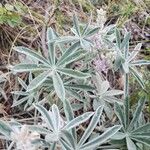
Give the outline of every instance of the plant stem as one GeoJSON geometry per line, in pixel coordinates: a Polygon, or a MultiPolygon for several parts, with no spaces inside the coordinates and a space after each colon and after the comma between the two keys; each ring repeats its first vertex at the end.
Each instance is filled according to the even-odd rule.
{"type": "Polygon", "coordinates": [[[126,74],[124,76],[124,106],[125,112],[124,110],[125,114],[124,113],[125,117],[124,115],[125,121],[125,129],[127,129],[129,124],[129,112],[130,108],[129,99],[129,95],[128,97],[129,93],[129,76],[130,75],[126,74]]]}

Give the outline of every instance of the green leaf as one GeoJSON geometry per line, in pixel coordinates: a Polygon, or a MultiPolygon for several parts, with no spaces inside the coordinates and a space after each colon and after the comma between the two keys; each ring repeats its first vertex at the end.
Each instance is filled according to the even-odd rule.
{"type": "Polygon", "coordinates": [[[18,72],[23,72],[36,71],[46,70],[50,69],[50,67],[40,64],[19,64],[15,65],[12,69],[13,71],[18,72]]]}
{"type": "Polygon", "coordinates": [[[55,32],[54,32],[52,28],[48,28],[47,31],[47,36],[48,46],[49,58],[52,65],[56,64],[55,63],[55,43],[53,43],[49,42],[57,38],[57,36],[55,32]]]}
{"type": "Polygon", "coordinates": [[[67,75],[71,77],[82,79],[88,78],[90,75],[86,73],[82,73],[82,72],[71,69],[65,68],[59,69],[61,68],[58,69],[56,70],[63,74],[67,75]]]}
{"type": "Polygon", "coordinates": [[[123,49],[124,47],[124,50],[125,60],[128,56],[129,44],[130,36],[131,38],[131,33],[129,32],[127,32],[124,39],[121,44],[121,48],[119,49],[123,49]]]}
{"type": "Polygon", "coordinates": [[[117,116],[120,122],[123,126],[124,128],[125,126],[124,114],[123,109],[116,101],[115,106],[115,113],[117,116]]]}
{"type": "Polygon", "coordinates": [[[123,40],[121,44],[121,50],[122,48],[123,50],[124,46],[125,48],[128,43],[130,39],[131,35],[131,33],[129,32],[127,32],[124,39],[123,40]]]}
{"type": "MultiPolygon", "coordinates": [[[[74,114],[71,106],[69,101],[68,100],[64,100],[63,103],[64,110],[66,118],[67,118],[67,122],[69,122],[74,119],[74,114]]],[[[76,139],[76,132],[74,128],[72,129],[72,133],[75,139],[76,139]]]]}
{"type": "Polygon", "coordinates": [[[122,66],[124,73],[128,74],[129,72],[129,63],[125,61],[126,62],[122,63],[122,66]]]}
{"type": "Polygon", "coordinates": [[[121,90],[109,90],[111,91],[106,91],[104,95],[107,96],[111,96],[122,95],[124,92],[121,90]]]}
{"type": "Polygon", "coordinates": [[[143,80],[137,70],[132,67],[130,67],[130,70],[132,74],[136,79],[143,89],[145,88],[145,86],[143,80]]]}
{"type": "Polygon", "coordinates": [[[26,96],[30,93],[27,92],[17,91],[12,91],[11,94],[19,95],[26,96]]]}
{"type": "Polygon", "coordinates": [[[137,150],[136,147],[136,146],[132,140],[128,137],[126,137],[126,141],[128,150],[137,150]]]}
{"type": "Polygon", "coordinates": [[[133,131],[132,132],[131,131],[132,135],[136,134],[149,133],[150,131],[150,123],[146,123],[148,124],[144,124],[144,125],[139,127],[133,131]]]}
{"type": "Polygon", "coordinates": [[[24,97],[16,101],[13,101],[13,103],[11,107],[14,107],[19,105],[23,103],[28,100],[28,97],[24,97]]]}
{"type": "Polygon", "coordinates": [[[80,39],[80,44],[83,49],[88,51],[93,45],[94,44],[90,41],[86,39],[80,39]]]}
{"type": "Polygon", "coordinates": [[[42,125],[29,125],[27,126],[30,131],[37,132],[41,134],[48,135],[46,134],[51,134],[50,130],[47,130],[45,127],[44,129],[42,125]]]}
{"type": "Polygon", "coordinates": [[[56,142],[55,142],[51,144],[50,150],[56,150],[56,146],[57,146],[56,142]]]}
{"type": "Polygon", "coordinates": [[[80,30],[78,19],[76,15],[74,13],[73,18],[73,23],[76,31],[79,37],[81,35],[80,30]]]}
{"type": "Polygon", "coordinates": [[[41,62],[45,64],[49,65],[49,62],[42,56],[32,50],[29,49],[25,47],[19,46],[15,47],[13,49],[18,52],[26,55],[32,57],[32,58],[41,62]]]}
{"type": "Polygon", "coordinates": [[[79,58],[79,54],[82,54],[83,52],[83,50],[77,51],[78,50],[80,45],[79,46],[79,42],[77,42],[75,43],[64,52],[61,57],[58,61],[56,65],[59,66],[63,65],[66,66],[64,65],[71,63],[69,62],[73,62],[75,59],[79,58]]]}
{"type": "Polygon", "coordinates": [[[88,91],[93,91],[95,88],[91,86],[87,85],[82,85],[84,84],[79,85],[75,84],[65,84],[64,86],[75,90],[88,91]]]}
{"type": "Polygon", "coordinates": [[[131,62],[130,65],[137,66],[145,65],[149,65],[150,63],[150,61],[146,60],[136,60],[138,61],[131,62]]]}
{"type": "Polygon", "coordinates": [[[94,115],[93,116],[91,121],[90,122],[90,123],[84,133],[78,144],[79,146],[80,144],[80,146],[84,144],[84,143],[89,137],[92,133],[94,129],[99,121],[103,110],[103,107],[101,106],[99,107],[98,107],[94,115]]]}
{"type": "Polygon", "coordinates": [[[91,23],[91,16],[90,19],[86,25],[85,26],[82,32],[82,36],[86,36],[88,30],[91,23]]]}
{"type": "Polygon", "coordinates": [[[140,50],[142,45],[142,43],[138,43],[140,44],[137,44],[133,51],[130,55],[127,61],[130,62],[134,59],[140,50]]]}
{"type": "Polygon", "coordinates": [[[47,79],[48,75],[49,77],[51,72],[50,71],[46,71],[42,73],[33,79],[29,85],[28,84],[27,90],[28,92],[33,90],[40,86],[46,79],[47,79]]]}
{"type": "MultiPolygon", "coordinates": [[[[76,91],[69,88],[66,88],[65,86],[66,91],[69,96],[71,96],[71,99],[74,98],[82,102],[84,102],[82,97],[81,94],[76,91]]],[[[81,103],[80,106],[82,107],[81,103]]]]}
{"type": "Polygon", "coordinates": [[[26,84],[22,79],[18,77],[18,81],[21,86],[25,89],[27,89],[27,85],[26,84]]]}
{"type": "Polygon", "coordinates": [[[132,139],[136,141],[144,144],[148,146],[150,146],[150,136],[149,138],[137,137],[131,137],[132,139]]]}
{"type": "Polygon", "coordinates": [[[65,130],[69,130],[76,127],[77,126],[86,121],[95,113],[92,112],[88,112],[84,113],[84,114],[77,117],[70,121],[63,129],[65,130]]]}
{"type": "Polygon", "coordinates": [[[43,106],[36,104],[34,104],[35,108],[40,112],[43,118],[43,119],[49,127],[50,129],[54,130],[53,122],[51,118],[50,117],[49,113],[48,112],[43,106]]]}
{"type": "Polygon", "coordinates": [[[75,42],[75,43],[79,41],[79,37],[71,36],[61,36],[63,37],[59,37],[56,39],[51,41],[52,44],[53,42],[60,43],[69,43],[67,42],[71,43],[69,42],[75,42]]]}
{"type": "Polygon", "coordinates": [[[60,143],[62,147],[62,150],[72,150],[72,148],[65,140],[61,139],[60,138],[60,143]]]}
{"type": "Polygon", "coordinates": [[[10,134],[12,131],[11,127],[5,122],[1,120],[0,121],[0,133],[4,135],[9,139],[10,138],[10,134]]]}
{"type": "Polygon", "coordinates": [[[95,27],[95,28],[90,30],[90,31],[86,33],[86,36],[90,37],[91,36],[98,32],[100,28],[101,27],[95,27]]]}
{"type": "Polygon", "coordinates": [[[57,106],[58,105],[53,104],[52,106],[53,120],[53,125],[56,132],[58,133],[60,129],[60,122],[61,124],[60,118],[61,118],[59,110],[57,106]]]}
{"type": "Polygon", "coordinates": [[[116,42],[119,49],[121,48],[121,38],[120,31],[116,28],[115,32],[116,36],[116,42]]]}
{"type": "Polygon", "coordinates": [[[116,72],[119,68],[120,70],[120,68],[122,65],[122,64],[124,61],[123,57],[122,57],[120,53],[119,55],[119,51],[118,53],[115,60],[114,64],[114,68],[116,72]]]}
{"type": "Polygon", "coordinates": [[[98,92],[99,95],[105,94],[110,87],[109,83],[106,79],[106,81],[103,81],[100,86],[100,90],[98,92]]]}
{"type": "Polygon", "coordinates": [[[63,138],[64,139],[65,139],[70,146],[71,148],[72,146],[72,149],[76,150],[74,149],[76,149],[76,145],[77,145],[75,140],[73,136],[72,137],[72,133],[71,135],[68,131],[63,131],[63,136],[62,134],[63,138]]]}
{"type": "Polygon", "coordinates": [[[134,138],[138,137],[143,138],[150,138],[150,131],[149,131],[145,133],[143,132],[144,133],[139,133],[131,134],[130,136],[134,138]]]}
{"type": "Polygon", "coordinates": [[[62,79],[60,77],[58,73],[56,72],[54,72],[52,76],[53,81],[53,85],[56,93],[59,98],[63,101],[65,100],[65,90],[62,79]]]}
{"type": "Polygon", "coordinates": [[[117,132],[114,136],[111,137],[112,140],[121,140],[125,138],[126,137],[126,133],[121,132],[117,132]]]}
{"type": "Polygon", "coordinates": [[[134,126],[137,122],[139,119],[140,115],[142,112],[143,106],[144,108],[145,100],[145,96],[143,99],[142,97],[138,103],[138,105],[132,119],[129,125],[128,130],[129,131],[131,131],[132,130],[134,126]]]}
{"type": "Polygon", "coordinates": [[[121,126],[116,125],[108,129],[101,135],[93,139],[85,144],[80,148],[83,150],[90,150],[95,148],[100,145],[104,143],[110,138],[118,132],[119,129],[120,131],[121,126]]]}

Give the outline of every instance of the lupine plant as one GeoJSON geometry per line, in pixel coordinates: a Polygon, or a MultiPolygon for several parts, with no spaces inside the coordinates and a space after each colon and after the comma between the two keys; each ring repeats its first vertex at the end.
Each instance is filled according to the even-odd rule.
{"type": "Polygon", "coordinates": [[[126,33],[124,40],[121,43],[120,33],[117,29],[116,32],[116,46],[118,50],[118,57],[116,60],[116,67],[123,73],[124,77],[124,104],[123,108],[118,104],[116,102],[115,107],[115,112],[118,117],[121,124],[122,124],[122,131],[117,133],[119,134],[115,137],[120,140],[121,145],[122,144],[121,148],[124,144],[128,150],[134,149],[132,150],[143,149],[147,149],[147,145],[149,148],[150,144],[150,133],[149,135],[150,129],[150,124],[148,123],[144,124],[144,120],[142,117],[142,110],[144,106],[146,98],[144,97],[143,97],[139,100],[138,105],[134,113],[133,114],[131,121],[130,118],[130,108],[129,89],[129,73],[131,72],[143,88],[144,88],[144,83],[137,72],[134,67],[140,65],[146,64],[150,64],[150,62],[145,60],[143,60],[133,61],[133,60],[139,51],[141,47],[141,44],[138,44],[135,48],[133,52],[129,53],[129,45],[130,33],[126,33]],[[140,146],[139,142],[140,143],[142,144],[140,146]],[[141,120],[143,121],[138,121],[141,120]]]}
{"type": "Polygon", "coordinates": [[[144,84],[137,70],[137,66],[148,64],[150,64],[150,62],[145,60],[135,60],[135,57],[141,48],[142,44],[138,44],[133,51],[130,52],[129,47],[130,33],[126,32],[122,41],[121,32],[113,26],[108,28],[112,31],[105,33],[105,36],[101,36],[104,46],[94,47],[96,41],[92,41],[92,37],[97,33],[102,34],[101,30],[106,29],[104,24],[100,27],[91,23],[91,21],[87,24],[81,24],[75,14],[73,17],[73,26],[71,30],[74,35],[68,36],[60,36],[51,28],[47,28],[47,40],[46,44],[47,50],[45,57],[39,52],[26,47],[18,46],[13,47],[14,51],[32,58],[31,62],[23,62],[10,67],[12,73],[16,75],[16,76],[21,73],[27,73],[27,80],[17,77],[20,85],[19,89],[12,91],[12,95],[17,95],[17,99],[14,99],[13,107],[17,108],[19,105],[31,113],[33,117],[28,119],[35,121],[23,123],[18,118],[6,121],[0,120],[0,138],[7,141],[5,145],[8,150],[14,149],[19,150],[92,150],[96,150],[100,149],[105,150],[111,149],[120,150],[148,150],[150,147],[150,125],[143,115],[142,111],[148,98],[142,97],[136,106],[136,109],[130,107],[129,82],[130,73],[134,76],[144,89],[144,84]],[[111,50],[117,54],[112,62],[116,71],[119,71],[124,78],[124,89],[122,90],[113,88],[106,78],[103,78],[107,72],[103,72],[95,69],[93,56],[98,56],[104,52],[104,55],[111,50]],[[90,106],[85,110],[83,105],[88,102],[90,106]],[[26,109],[29,105],[33,109],[26,109]],[[87,56],[93,53],[92,57],[87,56]],[[41,102],[44,97],[45,102],[41,102]]]}
{"type": "MultiPolygon", "coordinates": [[[[88,73],[86,73],[79,71],[74,70],[70,68],[67,68],[67,65],[71,63],[80,58],[84,51],[81,49],[79,49],[78,43],[75,43],[72,45],[66,50],[65,49],[63,53],[62,51],[62,55],[60,58],[56,58],[55,52],[56,48],[56,47],[55,43],[52,43],[48,44],[48,58],[45,58],[39,54],[27,48],[23,47],[14,47],[14,50],[18,52],[22,53],[33,58],[33,59],[38,60],[38,64],[27,64],[29,63],[23,64],[19,64],[13,67],[13,71],[18,72],[29,72],[34,71],[39,72],[39,75],[31,81],[27,88],[27,91],[31,91],[39,87],[44,81],[50,77],[51,79],[52,77],[53,85],[58,96],[61,100],[64,100],[65,98],[65,90],[64,85],[62,79],[60,75],[68,75],[66,76],[82,79],[84,79],[90,76],[88,73]]],[[[50,27],[47,32],[48,41],[52,40],[56,38],[57,38],[56,34],[50,27]]]]}

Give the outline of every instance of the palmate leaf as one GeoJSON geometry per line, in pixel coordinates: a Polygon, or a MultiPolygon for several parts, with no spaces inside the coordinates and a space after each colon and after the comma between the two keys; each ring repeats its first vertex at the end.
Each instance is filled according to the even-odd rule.
{"type": "Polygon", "coordinates": [[[32,57],[32,58],[41,62],[45,64],[49,65],[49,63],[44,57],[33,51],[25,47],[21,46],[16,46],[18,47],[14,47],[13,49],[18,52],[26,55],[32,57]]]}
{"type": "Polygon", "coordinates": [[[56,92],[59,98],[63,101],[65,100],[65,90],[62,79],[61,79],[60,75],[56,72],[54,72],[52,76],[53,81],[53,85],[56,92]]]}
{"type": "Polygon", "coordinates": [[[53,42],[60,43],[69,43],[67,42],[71,43],[72,42],[77,43],[81,46],[79,47],[82,48],[86,50],[87,50],[93,46],[93,44],[89,39],[89,37],[93,35],[97,32],[98,32],[99,28],[100,27],[91,28],[89,24],[88,24],[85,26],[81,26],[78,21],[78,19],[75,14],[73,18],[74,26],[71,30],[75,35],[76,36],[68,36],[60,37],[54,40],[53,42]]]}
{"type": "Polygon", "coordinates": [[[90,150],[95,148],[100,145],[104,143],[110,138],[114,135],[120,130],[121,126],[117,125],[114,126],[108,129],[101,135],[95,138],[94,138],[88,142],[84,144],[81,148],[83,150],[90,150]]]}
{"type": "Polygon", "coordinates": [[[68,76],[76,78],[83,79],[88,78],[90,75],[86,73],[82,73],[82,72],[71,69],[66,68],[62,68],[62,69],[59,68],[56,70],[62,74],[68,75],[68,76]]]}

